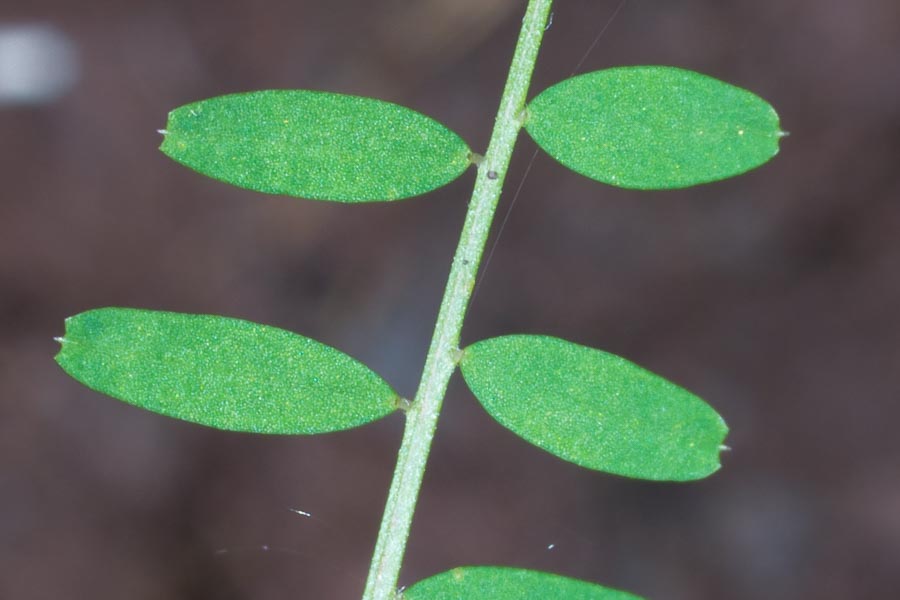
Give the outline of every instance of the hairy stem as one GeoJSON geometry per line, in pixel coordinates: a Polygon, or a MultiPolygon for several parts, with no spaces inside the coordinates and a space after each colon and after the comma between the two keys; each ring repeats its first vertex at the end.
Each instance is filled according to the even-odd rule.
{"type": "Polygon", "coordinates": [[[517,135],[521,128],[528,88],[543,34],[546,27],[552,0],[529,0],[519,37],[487,152],[479,165],[475,185],[462,232],[455,254],[417,394],[407,416],[406,426],[368,577],[363,600],[389,600],[395,598],[399,573],[428,456],[448,382],[458,363],[460,333],[517,135]]]}

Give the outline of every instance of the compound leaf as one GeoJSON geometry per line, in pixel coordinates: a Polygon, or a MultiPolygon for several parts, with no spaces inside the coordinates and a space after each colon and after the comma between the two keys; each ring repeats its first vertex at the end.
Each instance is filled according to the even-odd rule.
{"type": "Polygon", "coordinates": [[[619,187],[641,189],[680,188],[731,177],[759,166],[777,154],[781,132],[777,114],[767,102],[748,91],[692,71],[662,66],[616,67],[572,77],[548,88],[530,102],[525,127],[537,144],[562,164],[583,175],[619,187]]]}
{"type": "Polygon", "coordinates": [[[104,308],[85,312],[66,319],[66,331],[56,360],[68,374],[94,390],[157,413],[225,430],[278,434],[311,434],[347,429],[379,419],[397,409],[397,394],[380,377],[352,358],[331,347],[284,330],[232,318],[121,308],[104,308]]]}
{"type": "Polygon", "coordinates": [[[464,350],[460,366],[468,386],[484,407],[498,422],[526,440],[561,458],[585,467],[634,478],[683,481],[703,478],[719,469],[719,455],[727,428],[720,416],[705,402],[683,389],[620,357],[553,337],[526,335],[496,337],[475,343],[464,350]]]}
{"type": "Polygon", "coordinates": [[[642,600],[637,596],[591,583],[544,572],[505,567],[471,566],[456,568],[420,581],[402,592],[402,600],[469,600],[476,599],[507,600],[539,599],[546,600],[642,600]]]}
{"type": "Polygon", "coordinates": [[[339,202],[389,201],[415,196],[442,186],[456,179],[471,163],[469,148],[459,136],[432,119],[402,106],[370,98],[307,90],[270,90],[221,96],[181,106],[170,112],[161,150],[171,158],[203,174],[239,187],[268,193],[339,202]]]}

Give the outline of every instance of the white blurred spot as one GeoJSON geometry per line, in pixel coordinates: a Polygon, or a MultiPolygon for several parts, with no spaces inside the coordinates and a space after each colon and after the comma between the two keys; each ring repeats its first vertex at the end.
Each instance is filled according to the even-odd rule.
{"type": "Polygon", "coordinates": [[[21,24],[17,25],[0,25],[0,106],[9,105],[42,104],[52,102],[67,92],[78,79],[79,65],[74,45],[66,34],[52,26],[41,24],[21,24]]]}

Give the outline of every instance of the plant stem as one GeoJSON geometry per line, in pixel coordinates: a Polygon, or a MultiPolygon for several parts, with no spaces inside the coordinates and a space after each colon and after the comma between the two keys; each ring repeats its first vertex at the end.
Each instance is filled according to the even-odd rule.
{"type": "Polygon", "coordinates": [[[487,152],[479,166],[475,185],[462,232],[454,257],[417,394],[408,412],[403,438],[364,593],[363,600],[390,600],[395,598],[399,574],[414,512],[438,418],[449,380],[458,363],[460,334],[517,135],[522,126],[527,92],[542,38],[546,27],[552,0],[529,0],[487,152]]]}

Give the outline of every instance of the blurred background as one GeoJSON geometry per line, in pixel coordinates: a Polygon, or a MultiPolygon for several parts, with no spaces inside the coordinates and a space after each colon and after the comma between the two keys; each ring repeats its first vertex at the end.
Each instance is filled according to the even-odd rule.
{"type": "MultiPolygon", "coordinates": [[[[409,106],[442,121],[484,152],[525,4],[523,0],[144,1],[31,1],[0,6],[0,599],[354,599],[361,594],[400,438],[402,418],[397,415],[360,429],[317,437],[271,438],[220,432],[159,417],[94,393],[70,379],[52,362],[65,317],[98,306],[125,306],[228,315],[279,326],[333,345],[369,364],[406,396],[413,396],[475,173],[424,197],[387,205],[346,206],[255,194],[202,178],[157,152],[168,110],[187,102],[231,92],[269,88],[310,88],[379,97],[409,106]]],[[[494,423],[455,376],[445,405],[401,577],[402,585],[462,564],[503,564],[554,571],[665,600],[888,598],[900,590],[900,234],[900,4],[893,0],[713,1],[628,0],[599,39],[620,0],[571,0],[557,3],[534,78],[533,94],[573,73],[619,65],[665,64],[694,69],[753,90],[776,106],[789,135],[773,162],[745,176],[688,190],[651,193],[616,189],[579,177],[540,153],[524,183],[470,309],[463,342],[515,332],[551,334],[622,355],[698,393],[724,415],[732,430],[723,470],[705,481],[688,484],[647,483],[587,471],[544,454],[494,423]]],[[[533,142],[521,136],[497,219],[504,217],[534,150],[533,142]]]]}

